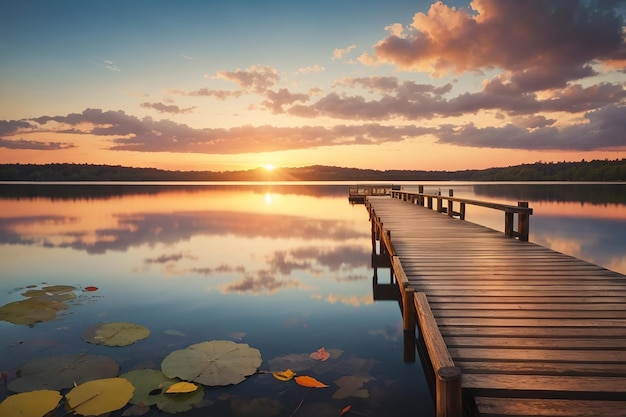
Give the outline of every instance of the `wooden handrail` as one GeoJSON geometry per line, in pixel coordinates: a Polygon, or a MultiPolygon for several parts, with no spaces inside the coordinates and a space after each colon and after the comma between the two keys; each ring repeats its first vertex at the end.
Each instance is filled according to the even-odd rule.
{"type": "Polygon", "coordinates": [[[518,205],[514,205],[483,201],[436,194],[431,194],[420,192],[414,192],[391,190],[391,197],[399,199],[423,206],[427,204],[428,208],[433,209],[433,199],[437,201],[436,211],[444,213],[451,217],[458,216],[461,220],[465,220],[466,205],[478,206],[503,211],[505,215],[505,228],[504,232],[506,236],[515,237],[522,241],[528,241],[529,237],[530,217],[533,213],[533,209],[528,206],[528,202],[518,202],[518,205]],[[454,212],[453,208],[453,202],[460,203],[460,212],[454,212]],[[514,215],[518,216],[517,230],[515,230],[514,223],[514,215]],[[447,203],[447,207],[445,209],[443,203],[444,199],[447,203]]]}
{"type": "Polygon", "coordinates": [[[414,302],[420,331],[425,345],[435,374],[436,384],[436,391],[435,396],[437,417],[462,417],[462,396],[461,373],[460,368],[456,367],[447,348],[431,309],[425,293],[421,292],[414,292],[414,302]]]}

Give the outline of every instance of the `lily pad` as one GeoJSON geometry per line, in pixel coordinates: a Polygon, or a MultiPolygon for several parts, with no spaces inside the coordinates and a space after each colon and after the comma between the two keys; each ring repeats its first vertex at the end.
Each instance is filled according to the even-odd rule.
{"type": "Polygon", "coordinates": [[[202,386],[197,387],[197,390],[191,393],[175,394],[170,394],[164,393],[168,388],[178,382],[178,379],[169,378],[160,371],[153,369],[145,369],[128,372],[120,376],[130,381],[135,388],[133,395],[129,402],[136,405],[150,406],[156,404],[158,408],[162,411],[170,413],[175,413],[190,410],[194,404],[200,403],[204,396],[204,390],[202,386]]]}
{"type": "Polygon", "coordinates": [[[364,384],[372,379],[368,377],[358,376],[343,376],[333,382],[339,386],[339,389],[333,394],[333,398],[338,399],[343,399],[348,397],[367,398],[369,397],[369,393],[367,389],[362,389],[364,384]]]}
{"type": "Polygon", "coordinates": [[[177,377],[183,380],[196,382],[210,386],[221,386],[240,383],[248,376],[254,374],[262,362],[260,351],[243,343],[237,343],[226,340],[215,340],[195,344],[183,349],[172,352],[163,360],[161,367],[164,374],[169,377],[177,377]]]}
{"type": "Polygon", "coordinates": [[[29,286],[30,289],[20,294],[28,298],[24,300],[13,302],[0,307],[0,319],[15,324],[23,324],[31,326],[39,322],[45,322],[54,320],[59,312],[69,307],[63,302],[77,297],[74,293],[75,287],[64,285],[59,285],[55,286],[46,286],[40,289],[36,289],[35,286],[29,286]]]}
{"type": "Polygon", "coordinates": [[[165,401],[167,398],[164,393],[150,394],[156,389],[165,389],[177,382],[179,379],[169,378],[160,371],[153,369],[143,369],[128,372],[119,376],[130,381],[135,388],[133,396],[129,402],[133,404],[153,405],[160,401],[165,401]]]}
{"type": "Polygon", "coordinates": [[[0,404],[0,416],[25,417],[42,417],[46,415],[57,407],[62,397],[58,391],[48,390],[39,390],[29,392],[21,393],[9,396],[0,404]]]}
{"type": "Polygon", "coordinates": [[[20,295],[27,297],[34,298],[47,298],[59,301],[64,301],[77,298],[74,292],[76,288],[72,286],[66,285],[57,285],[53,286],[46,286],[39,289],[30,289],[20,295]]]}
{"type": "Polygon", "coordinates": [[[124,407],[132,397],[134,389],[133,385],[126,379],[117,377],[89,381],[75,387],[66,395],[67,407],[76,414],[87,416],[98,416],[124,407]]]}
{"type": "Polygon", "coordinates": [[[194,405],[198,406],[203,399],[204,395],[204,388],[199,385],[197,390],[192,392],[187,393],[165,394],[167,400],[159,400],[156,405],[161,411],[172,414],[190,410],[194,405]]]}
{"type": "Polygon", "coordinates": [[[0,319],[14,324],[33,325],[39,322],[45,322],[54,320],[57,316],[58,312],[68,308],[64,302],[49,299],[31,298],[10,303],[0,307],[0,319]]]}
{"type": "Polygon", "coordinates": [[[106,356],[83,354],[76,355],[65,355],[34,358],[21,366],[16,373],[20,376],[8,385],[9,390],[15,392],[24,392],[43,389],[62,390],[90,380],[117,376],[120,366],[112,359],[106,356]]]}
{"type": "Polygon", "coordinates": [[[81,335],[82,339],[89,343],[100,345],[113,346],[125,346],[130,345],[140,340],[147,338],[150,334],[150,330],[144,326],[138,324],[123,322],[112,322],[110,323],[98,323],[84,330],[81,335]]]}

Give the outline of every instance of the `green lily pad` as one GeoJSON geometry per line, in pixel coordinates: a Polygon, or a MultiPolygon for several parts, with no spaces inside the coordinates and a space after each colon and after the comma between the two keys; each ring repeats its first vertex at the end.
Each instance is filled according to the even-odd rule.
{"type": "Polygon", "coordinates": [[[97,416],[120,409],[126,405],[133,395],[134,387],[127,379],[116,377],[89,381],[75,387],[66,396],[67,404],[67,408],[77,414],[87,416],[97,416]]]}
{"type": "Polygon", "coordinates": [[[39,390],[29,392],[21,393],[9,396],[0,404],[0,416],[25,417],[43,417],[56,408],[62,398],[61,394],[57,391],[49,390],[39,390]]]}
{"type": "Polygon", "coordinates": [[[27,298],[27,299],[6,304],[0,308],[0,319],[14,324],[33,325],[39,322],[45,322],[54,320],[57,316],[58,312],[68,308],[66,304],[60,301],[36,298],[27,298]]]}
{"type": "Polygon", "coordinates": [[[196,391],[189,393],[167,394],[165,392],[167,388],[180,381],[179,379],[169,378],[160,371],[152,369],[145,369],[128,372],[120,376],[129,380],[135,388],[133,396],[129,402],[132,404],[142,404],[147,406],[156,404],[158,408],[162,411],[170,413],[175,413],[189,410],[195,404],[201,401],[204,396],[204,390],[202,386],[199,386],[196,391]]]}
{"type": "Polygon", "coordinates": [[[165,375],[172,378],[177,377],[186,381],[192,381],[211,386],[221,386],[240,383],[248,376],[254,374],[262,362],[260,351],[246,344],[223,340],[215,340],[195,344],[183,349],[172,352],[162,361],[161,368],[165,375]]]}
{"type": "Polygon", "coordinates": [[[129,402],[133,404],[153,405],[160,401],[166,401],[168,397],[163,393],[151,394],[157,389],[161,389],[162,391],[180,380],[171,378],[164,375],[161,371],[153,369],[142,369],[128,372],[119,376],[130,381],[135,388],[133,396],[129,402]]]}
{"type": "Polygon", "coordinates": [[[79,384],[91,380],[117,376],[120,366],[112,359],[106,356],[83,354],[76,355],[65,355],[34,358],[21,366],[17,372],[18,378],[9,383],[8,390],[15,392],[24,392],[43,389],[60,390],[73,387],[74,383],[79,384]]]}
{"type": "Polygon", "coordinates": [[[54,286],[46,286],[39,289],[30,289],[21,294],[23,296],[33,298],[44,298],[53,299],[59,301],[63,301],[77,298],[74,292],[76,289],[75,287],[67,285],[56,285],[54,286]]]}
{"type": "Polygon", "coordinates": [[[190,410],[195,405],[204,399],[204,388],[199,385],[197,390],[192,392],[186,393],[164,394],[167,398],[164,400],[159,400],[156,405],[161,411],[173,414],[190,410]]]}
{"type": "Polygon", "coordinates": [[[64,285],[59,285],[55,286],[47,286],[40,289],[30,289],[22,293],[27,299],[6,304],[0,308],[0,319],[15,324],[22,324],[31,326],[39,322],[45,322],[54,320],[59,312],[68,308],[64,301],[76,298],[74,293],[75,287],[64,285]]]}
{"type": "Polygon", "coordinates": [[[81,336],[86,342],[99,345],[114,346],[125,346],[130,345],[140,340],[147,338],[150,334],[150,330],[144,326],[138,324],[123,322],[113,322],[109,323],[98,323],[84,330],[81,336]]]}

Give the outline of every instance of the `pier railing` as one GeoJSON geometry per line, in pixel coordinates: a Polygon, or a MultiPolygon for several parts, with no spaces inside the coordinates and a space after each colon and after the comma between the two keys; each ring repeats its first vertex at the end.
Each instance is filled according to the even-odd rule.
{"type": "Polygon", "coordinates": [[[448,215],[450,217],[456,217],[465,221],[466,205],[478,206],[503,211],[505,216],[505,223],[504,232],[506,236],[512,237],[516,237],[521,241],[528,241],[529,237],[530,221],[530,216],[533,212],[532,208],[528,207],[528,202],[518,202],[517,206],[513,205],[490,202],[463,198],[454,197],[452,188],[449,191],[449,195],[445,196],[438,194],[432,194],[424,193],[423,186],[419,186],[418,192],[413,192],[401,190],[391,190],[390,194],[392,198],[396,198],[429,208],[448,215]],[[517,217],[517,228],[515,228],[515,217],[517,217]],[[455,202],[458,207],[458,211],[455,211],[455,202]]]}
{"type": "Polygon", "coordinates": [[[449,353],[445,342],[440,332],[425,293],[416,291],[409,286],[409,281],[401,262],[394,249],[390,231],[385,228],[380,218],[376,215],[375,211],[366,200],[365,204],[370,216],[372,231],[372,245],[373,253],[379,252],[381,256],[389,256],[391,263],[391,267],[400,291],[401,299],[405,345],[405,358],[414,356],[415,348],[413,342],[407,345],[406,340],[415,340],[415,333],[416,325],[420,330],[422,339],[426,347],[431,366],[434,372],[436,417],[462,417],[462,399],[461,372],[460,368],[456,367],[449,353]]]}

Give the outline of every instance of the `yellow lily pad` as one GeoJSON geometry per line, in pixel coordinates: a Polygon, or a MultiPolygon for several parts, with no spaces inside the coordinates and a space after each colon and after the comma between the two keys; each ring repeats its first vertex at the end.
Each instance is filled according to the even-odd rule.
{"type": "Polygon", "coordinates": [[[88,416],[97,416],[120,409],[125,406],[132,397],[134,390],[133,385],[125,378],[118,377],[90,381],[80,385],[71,390],[66,396],[68,409],[79,415],[88,416]]]}
{"type": "Polygon", "coordinates": [[[43,417],[57,407],[62,397],[58,391],[48,390],[38,390],[29,392],[21,393],[9,396],[0,405],[0,416],[25,417],[43,417]]]}

